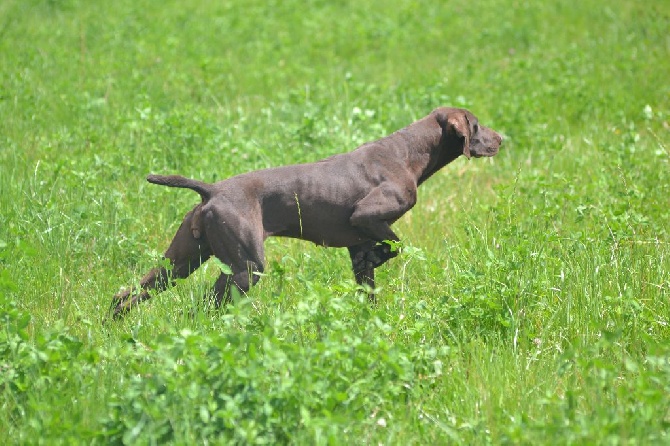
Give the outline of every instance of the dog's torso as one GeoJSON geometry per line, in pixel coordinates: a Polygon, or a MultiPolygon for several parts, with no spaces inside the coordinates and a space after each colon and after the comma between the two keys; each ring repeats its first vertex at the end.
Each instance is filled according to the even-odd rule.
{"type": "Polygon", "coordinates": [[[397,162],[396,158],[388,155],[388,147],[370,143],[350,153],[339,154],[317,162],[265,169],[235,176],[215,184],[216,192],[202,210],[205,217],[210,206],[230,206],[234,203],[238,211],[247,217],[262,222],[264,236],[282,236],[299,238],[330,247],[342,247],[354,245],[367,238],[359,229],[351,225],[350,220],[357,203],[374,189],[385,183],[392,183],[397,190],[398,183],[402,186],[396,199],[405,211],[415,205],[417,181],[403,163],[397,162]]]}

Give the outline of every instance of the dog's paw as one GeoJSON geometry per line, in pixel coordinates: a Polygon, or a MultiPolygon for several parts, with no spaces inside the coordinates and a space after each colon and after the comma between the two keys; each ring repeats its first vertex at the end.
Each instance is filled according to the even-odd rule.
{"type": "Polygon", "coordinates": [[[361,251],[356,254],[352,260],[353,267],[355,271],[362,271],[376,268],[392,258],[398,255],[397,251],[393,251],[390,245],[382,242],[382,243],[375,245],[370,250],[361,251]]]}
{"type": "Polygon", "coordinates": [[[388,243],[382,242],[374,247],[370,252],[370,260],[374,262],[378,266],[390,259],[395,257],[398,255],[398,251],[393,249],[388,243]]]}

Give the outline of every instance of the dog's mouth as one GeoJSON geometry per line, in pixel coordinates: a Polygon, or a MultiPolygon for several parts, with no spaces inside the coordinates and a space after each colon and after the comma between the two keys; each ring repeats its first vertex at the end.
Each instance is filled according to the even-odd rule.
{"type": "Polygon", "coordinates": [[[479,137],[475,138],[471,142],[470,155],[476,158],[487,157],[491,157],[497,154],[502,142],[502,137],[497,133],[489,129],[485,129],[486,131],[483,135],[479,135],[479,137]]]}
{"type": "Polygon", "coordinates": [[[498,148],[495,148],[491,147],[482,152],[471,152],[471,157],[475,158],[490,157],[495,156],[498,152],[498,148]]]}

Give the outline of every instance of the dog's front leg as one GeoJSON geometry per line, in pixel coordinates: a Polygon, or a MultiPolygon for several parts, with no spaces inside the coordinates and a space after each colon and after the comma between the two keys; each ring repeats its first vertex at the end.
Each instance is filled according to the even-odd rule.
{"type": "Polygon", "coordinates": [[[375,286],[374,269],[397,255],[397,251],[393,251],[388,243],[377,243],[370,241],[363,244],[354,246],[348,248],[352,263],[352,267],[356,281],[360,285],[370,287],[368,297],[371,303],[376,303],[374,291],[375,286]]]}
{"type": "Polygon", "coordinates": [[[375,188],[366,196],[356,203],[354,210],[350,218],[351,225],[362,231],[367,237],[376,242],[391,241],[399,241],[398,237],[390,227],[390,222],[394,222],[412,207],[416,201],[416,187],[412,184],[406,184],[385,183],[375,188]]]}
{"type": "MultiPolygon", "coordinates": [[[[356,257],[361,259],[372,268],[376,268],[391,258],[396,256],[397,252],[392,250],[387,241],[398,242],[399,238],[391,228],[389,222],[393,222],[399,218],[415,204],[415,194],[410,187],[402,189],[397,184],[376,187],[365,197],[357,203],[350,219],[351,225],[357,228],[374,243],[362,244],[356,250],[356,257]]],[[[355,257],[352,253],[352,262],[355,257]]]]}
{"type": "Polygon", "coordinates": [[[350,255],[353,270],[356,282],[360,285],[369,287],[368,298],[372,304],[376,302],[374,291],[375,284],[374,275],[374,263],[369,261],[368,258],[370,254],[375,248],[376,244],[370,241],[360,245],[353,246],[348,248],[350,255]]]}
{"type": "MultiPolygon", "coordinates": [[[[389,222],[394,222],[415,204],[416,198],[416,190],[411,183],[405,185],[392,183],[380,186],[374,189],[365,197],[357,203],[349,222],[371,240],[356,246],[348,247],[356,280],[359,285],[367,285],[374,290],[374,269],[378,267],[390,259],[398,255],[397,251],[393,250],[388,241],[399,241],[398,237],[391,228],[389,222]]],[[[374,292],[369,292],[369,298],[371,302],[375,302],[374,292]]]]}
{"type": "Polygon", "coordinates": [[[170,263],[169,267],[164,266],[153,268],[141,279],[139,288],[132,288],[115,295],[111,304],[114,318],[120,318],[132,308],[141,302],[151,298],[149,290],[161,291],[174,284],[175,279],[187,277],[205,261],[210,257],[211,251],[205,235],[201,233],[199,218],[200,214],[200,204],[186,215],[164,256],[170,263]],[[195,234],[194,228],[199,231],[195,234]]]}

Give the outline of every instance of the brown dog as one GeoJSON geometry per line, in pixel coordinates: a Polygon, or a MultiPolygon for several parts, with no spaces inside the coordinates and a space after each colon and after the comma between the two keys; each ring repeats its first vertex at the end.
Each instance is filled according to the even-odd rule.
{"type": "Polygon", "coordinates": [[[162,290],[174,283],[174,279],[187,277],[213,254],[231,270],[222,273],[213,286],[217,306],[230,299],[231,284],[245,294],[258,279],[256,272],[263,272],[264,240],[271,235],[299,238],[330,247],[348,247],[357,283],[374,288],[374,269],[398,254],[387,242],[400,240],[389,226],[414,206],[417,196],[417,187],[438,170],[461,155],[468,157],[494,156],[503,140],[498,133],[479,124],[477,118],[466,109],[438,108],[424,118],[380,140],[364,144],[351,152],[337,155],[312,163],[265,169],[236,176],[214,184],[209,184],[179,176],[149,175],[147,179],[151,183],[192,189],[200,194],[203,201],[187,214],[165,254],[171,266],[154,268],[141,279],[140,289],[130,289],[116,295],[112,302],[114,316],[119,317],[139,302],[150,298],[149,289],[162,290]]]}

